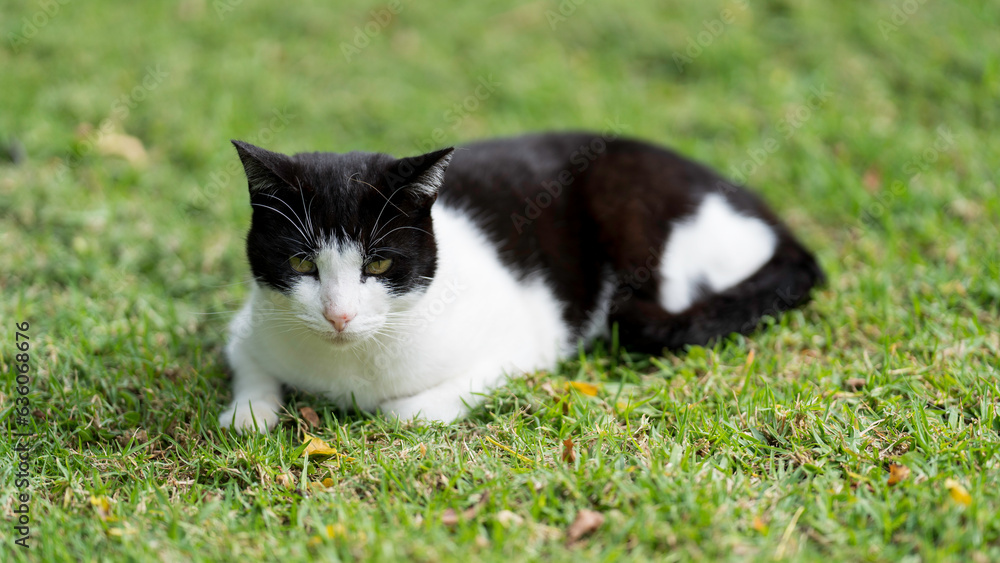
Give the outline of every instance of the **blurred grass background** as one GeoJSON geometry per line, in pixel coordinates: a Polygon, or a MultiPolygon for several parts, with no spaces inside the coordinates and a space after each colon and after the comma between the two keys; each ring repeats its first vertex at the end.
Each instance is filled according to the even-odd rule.
{"type": "MultiPolygon", "coordinates": [[[[31,321],[35,462],[32,551],[16,550],[6,534],[3,550],[18,560],[396,558],[425,560],[649,556],[676,558],[997,559],[1000,555],[997,367],[1000,272],[997,126],[1000,115],[1000,4],[993,2],[660,1],[301,2],[290,5],[247,0],[151,2],[1,1],[0,6],[0,342],[3,372],[13,373],[13,322],[31,321]],[[332,412],[316,397],[295,397],[283,432],[267,439],[220,437],[214,418],[229,396],[221,350],[225,322],[247,292],[242,240],[249,216],[244,180],[229,138],[248,139],[278,152],[378,150],[401,156],[472,139],[548,129],[606,129],[612,124],[635,136],[667,144],[757,188],[818,253],[831,280],[813,305],[757,335],[679,357],[619,359],[597,350],[548,376],[522,379],[491,396],[490,409],[453,428],[408,428],[332,412]],[[320,434],[355,460],[304,470],[293,461],[299,405],[313,405],[324,420],[320,434]],[[565,530],[583,507],[606,513],[606,525],[580,544],[566,546],[565,530]],[[569,378],[598,384],[598,398],[561,391],[569,378]],[[890,488],[885,478],[891,462],[913,470],[909,480],[890,488]],[[441,523],[442,510],[479,511],[455,527],[441,523]],[[566,465],[559,456],[564,438],[577,440],[577,462],[566,465]],[[534,460],[530,465],[481,440],[486,435],[534,460]],[[951,478],[973,493],[971,506],[954,500],[951,478]],[[309,487],[326,475],[338,484],[320,493],[309,487]]],[[[11,516],[13,442],[0,444],[4,513],[11,516]]],[[[11,424],[12,386],[0,393],[4,421],[11,424]]]]}

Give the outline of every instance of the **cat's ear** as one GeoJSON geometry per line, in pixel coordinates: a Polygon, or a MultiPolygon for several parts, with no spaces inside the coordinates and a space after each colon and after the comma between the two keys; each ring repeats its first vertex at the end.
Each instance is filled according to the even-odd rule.
{"type": "Polygon", "coordinates": [[[422,155],[400,159],[392,163],[386,176],[389,187],[393,192],[399,189],[405,189],[415,202],[428,206],[436,200],[438,192],[443,182],[445,173],[454,153],[454,148],[450,147],[422,155]]]}
{"type": "Polygon", "coordinates": [[[244,167],[248,182],[251,196],[264,190],[285,189],[298,190],[293,167],[291,160],[285,155],[269,151],[242,141],[232,140],[244,167]]]}

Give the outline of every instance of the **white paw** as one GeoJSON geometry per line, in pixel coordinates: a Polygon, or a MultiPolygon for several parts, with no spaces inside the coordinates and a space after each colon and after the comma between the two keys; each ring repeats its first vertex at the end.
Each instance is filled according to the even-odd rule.
{"type": "Polygon", "coordinates": [[[238,403],[235,402],[220,415],[219,420],[221,426],[225,428],[233,428],[239,433],[249,430],[254,430],[260,433],[265,433],[277,424],[280,405],[268,400],[245,400],[238,403]]]}
{"type": "Polygon", "coordinates": [[[425,421],[452,422],[464,415],[466,411],[465,405],[458,399],[445,399],[438,397],[429,397],[419,395],[412,397],[407,397],[384,402],[380,405],[380,409],[384,415],[404,421],[410,420],[414,418],[425,421]]]}

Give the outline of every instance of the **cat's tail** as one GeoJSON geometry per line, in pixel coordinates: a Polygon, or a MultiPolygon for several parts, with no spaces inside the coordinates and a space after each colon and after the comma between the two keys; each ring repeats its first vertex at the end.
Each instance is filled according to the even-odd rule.
{"type": "Polygon", "coordinates": [[[755,273],[737,285],[721,292],[706,296],[679,314],[666,311],[657,300],[634,298],[616,300],[610,322],[618,324],[620,342],[628,351],[659,353],[665,348],[675,350],[688,345],[704,345],[732,333],[748,334],[757,328],[763,316],[773,316],[807,303],[812,289],[825,283],[823,271],[811,253],[789,236],[783,238],[771,259],[755,273]]]}

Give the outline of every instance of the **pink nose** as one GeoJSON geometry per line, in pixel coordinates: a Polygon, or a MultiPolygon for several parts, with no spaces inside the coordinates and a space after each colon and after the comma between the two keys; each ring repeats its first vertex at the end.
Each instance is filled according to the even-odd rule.
{"type": "Polygon", "coordinates": [[[324,315],[327,320],[331,323],[338,332],[343,332],[347,325],[356,315],[356,313],[339,313],[325,312],[324,315]]]}

